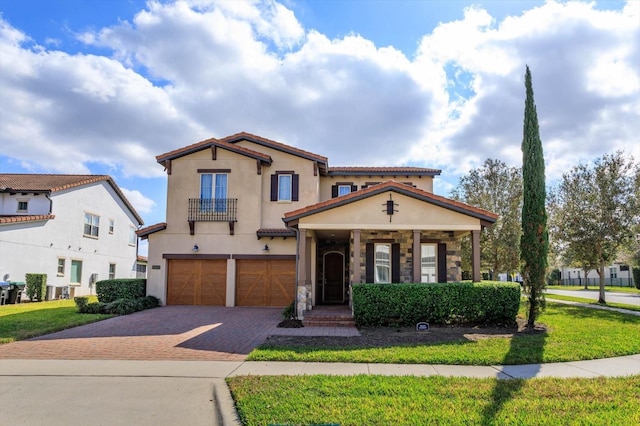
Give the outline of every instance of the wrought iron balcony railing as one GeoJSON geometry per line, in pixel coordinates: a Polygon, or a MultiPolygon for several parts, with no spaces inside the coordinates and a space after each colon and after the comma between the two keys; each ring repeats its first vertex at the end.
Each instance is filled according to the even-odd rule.
{"type": "Polygon", "coordinates": [[[189,199],[188,222],[202,221],[237,222],[237,199],[233,198],[215,199],[201,199],[189,199]]]}

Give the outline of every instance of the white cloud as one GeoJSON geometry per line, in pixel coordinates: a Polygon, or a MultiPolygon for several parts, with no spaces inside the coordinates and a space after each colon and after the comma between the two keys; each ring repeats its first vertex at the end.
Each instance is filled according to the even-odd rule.
{"type": "Polygon", "coordinates": [[[124,188],[120,188],[123,193],[128,200],[133,206],[139,214],[147,213],[151,212],[156,207],[156,203],[151,199],[144,196],[140,191],[136,190],[131,190],[124,188]]]}
{"type": "Polygon", "coordinates": [[[391,47],[380,48],[357,33],[334,39],[303,27],[290,9],[275,1],[194,1],[151,2],[130,21],[78,35],[81,42],[113,52],[111,57],[65,53],[54,46],[32,46],[30,38],[0,19],[0,61],[13,64],[0,74],[1,108],[0,132],[3,154],[30,165],[57,172],[89,172],[91,162],[100,162],[127,176],[162,176],[154,156],[208,138],[248,131],[328,156],[332,165],[418,165],[444,168],[441,180],[457,176],[489,158],[498,158],[512,165],[520,165],[524,93],[523,75],[526,63],[531,69],[549,176],[554,177],[578,161],[623,148],[640,159],[640,79],[637,65],[640,61],[640,3],[632,1],[621,11],[598,10],[592,3],[554,1],[499,22],[481,7],[468,8],[460,21],[442,23],[422,39],[414,59],[391,47]]]}

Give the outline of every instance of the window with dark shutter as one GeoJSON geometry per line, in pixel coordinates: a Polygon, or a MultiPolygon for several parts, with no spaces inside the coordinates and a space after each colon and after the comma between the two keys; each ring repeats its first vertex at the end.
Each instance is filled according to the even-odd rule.
{"type": "Polygon", "coordinates": [[[293,174],[292,177],[292,201],[299,201],[299,175],[297,174],[293,174]]]}
{"type": "Polygon", "coordinates": [[[277,201],[278,199],[278,178],[277,174],[272,174],[271,177],[271,189],[270,200],[273,201],[277,201]]]}
{"type": "Polygon", "coordinates": [[[366,283],[374,283],[374,267],[375,269],[374,260],[374,243],[366,243],[366,266],[365,279],[366,283]]]}
{"type": "Polygon", "coordinates": [[[393,243],[391,249],[391,271],[392,283],[400,283],[400,243],[393,243]]]}
{"type": "Polygon", "coordinates": [[[336,198],[338,195],[338,185],[332,185],[331,190],[331,196],[332,198],[336,198]]]}
{"type": "Polygon", "coordinates": [[[437,263],[438,271],[438,283],[447,283],[447,274],[446,251],[446,243],[439,243],[438,246],[438,255],[437,253],[438,259],[437,263]]]}

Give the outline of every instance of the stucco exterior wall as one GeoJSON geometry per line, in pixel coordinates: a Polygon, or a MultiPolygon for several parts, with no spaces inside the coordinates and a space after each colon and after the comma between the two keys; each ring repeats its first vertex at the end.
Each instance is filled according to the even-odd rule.
{"type": "MultiPolygon", "coordinates": [[[[95,288],[90,283],[91,274],[97,274],[97,280],[108,279],[109,264],[116,264],[116,278],[132,278],[136,276],[136,244],[130,245],[129,240],[131,229],[137,229],[138,224],[127,208],[123,209],[123,203],[106,181],[51,194],[53,219],[46,221],[17,223],[0,225],[0,278],[9,273],[11,281],[25,281],[25,273],[47,273],[47,285],[52,286],[65,286],[71,284],[71,260],[82,261],[82,270],[80,283],[74,290],[75,296],[95,294],[95,288]],[[84,217],[85,211],[100,216],[99,233],[97,238],[84,236],[84,217]],[[58,275],[58,258],[65,259],[65,273],[58,275]],[[114,233],[109,233],[109,219],[114,220],[114,233]]],[[[31,214],[48,214],[48,201],[46,212],[30,213],[31,214]]]]}
{"type": "Polygon", "coordinates": [[[391,180],[403,183],[410,183],[418,189],[428,192],[433,192],[433,177],[429,176],[406,176],[402,175],[390,176],[379,176],[374,175],[368,176],[361,176],[345,175],[343,176],[323,176],[320,180],[320,201],[325,201],[332,198],[332,186],[339,184],[350,184],[358,186],[358,190],[362,189],[365,184],[369,186],[374,183],[382,183],[391,180]]]}

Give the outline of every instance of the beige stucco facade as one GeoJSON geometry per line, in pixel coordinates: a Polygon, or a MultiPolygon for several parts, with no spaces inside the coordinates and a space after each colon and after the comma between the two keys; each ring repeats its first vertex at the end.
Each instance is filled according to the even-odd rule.
{"type": "Polygon", "coordinates": [[[171,286],[168,265],[171,260],[216,259],[226,265],[226,306],[236,306],[241,273],[239,261],[283,260],[294,259],[295,293],[299,317],[319,303],[348,303],[350,283],[366,281],[371,268],[367,261],[367,248],[375,241],[388,241],[399,260],[393,264],[394,276],[401,282],[420,281],[420,244],[434,244],[439,249],[440,281],[460,280],[460,236],[472,233],[477,241],[481,228],[495,220],[495,215],[432,194],[434,176],[439,174],[439,170],[411,168],[330,168],[325,157],[249,134],[240,134],[220,140],[211,139],[156,157],[168,172],[166,224],[154,225],[139,232],[140,237],[149,239],[148,293],[167,302],[167,288],[171,286]],[[234,201],[236,209],[232,216],[195,218],[189,212],[190,203],[198,203],[202,173],[222,173],[227,175],[227,198],[234,201]],[[291,201],[277,201],[274,197],[274,180],[280,174],[295,175],[291,201]],[[356,192],[336,198],[335,185],[348,185],[356,192]]]}

